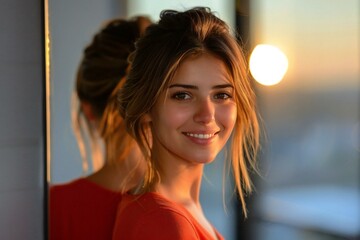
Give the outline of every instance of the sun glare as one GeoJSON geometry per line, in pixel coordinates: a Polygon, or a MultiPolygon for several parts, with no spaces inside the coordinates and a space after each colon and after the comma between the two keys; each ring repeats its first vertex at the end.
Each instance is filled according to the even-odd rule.
{"type": "Polygon", "coordinates": [[[272,45],[260,44],[255,47],[250,57],[249,65],[251,73],[255,80],[261,84],[268,86],[274,85],[279,83],[283,78],[287,70],[288,66],[288,60],[285,54],[278,48],[272,45]]]}

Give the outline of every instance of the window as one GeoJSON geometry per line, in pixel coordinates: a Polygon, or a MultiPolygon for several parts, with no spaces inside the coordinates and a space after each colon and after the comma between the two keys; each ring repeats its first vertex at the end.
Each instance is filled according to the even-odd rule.
{"type": "Polygon", "coordinates": [[[257,233],[257,239],[265,240],[272,239],[321,239],[331,239],[356,238],[360,236],[360,194],[359,190],[360,168],[359,162],[360,152],[359,131],[360,105],[360,68],[359,49],[360,39],[359,2],[355,0],[339,1],[335,0],[299,1],[294,0],[280,1],[251,0],[250,35],[252,48],[259,44],[271,44],[281,49],[287,56],[289,63],[288,71],[280,83],[273,86],[265,86],[257,84],[258,101],[266,133],[261,160],[263,177],[257,181],[258,189],[256,197],[255,229],[257,233]]]}

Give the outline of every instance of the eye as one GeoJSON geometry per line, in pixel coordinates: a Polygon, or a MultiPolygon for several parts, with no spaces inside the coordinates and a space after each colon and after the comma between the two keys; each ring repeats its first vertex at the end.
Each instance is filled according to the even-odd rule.
{"type": "Polygon", "coordinates": [[[171,98],[178,100],[187,100],[191,98],[190,94],[186,92],[177,92],[173,94],[172,93],[171,98]]]}
{"type": "Polygon", "coordinates": [[[215,94],[214,98],[217,99],[224,100],[232,98],[232,96],[228,93],[219,93],[215,94]]]}

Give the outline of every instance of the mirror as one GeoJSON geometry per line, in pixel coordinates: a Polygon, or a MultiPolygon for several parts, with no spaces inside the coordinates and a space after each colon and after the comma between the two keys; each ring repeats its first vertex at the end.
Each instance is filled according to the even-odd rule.
{"type": "MultiPolygon", "coordinates": [[[[257,85],[260,107],[268,136],[266,147],[263,151],[262,161],[269,165],[264,173],[265,181],[259,180],[256,195],[258,201],[253,201],[254,217],[237,225],[236,216],[232,215],[236,206],[228,204],[228,214],[224,213],[222,206],[221,181],[222,177],[218,169],[221,164],[221,159],[207,169],[206,175],[210,182],[204,181],[203,191],[219,197],[205,200],[204,209],[209,219],[226,239],[233,239],[237,231],[248,231],[248,222],[256,232],[250,239],[279,239],[287,235],[287,239],[303,239],[303,237],[315,239],[357,239],[360,235],[360,218],[356,214],[360,207],[359,202],[360,197],[358,180],[359,176],[359,75],[359,4],[358,0],[338,1],[333,0],[303,1],[277,1],[253,0],[251,4],[251,13],[250,29],[241,29],[250,35],[251,44],[267,43],[279,46],[289,57],[289,69],[282,82],[272,87],[257,85]]],[[[51,182],[55,184],[69,181],[82,176],[81,159],[72,129],[70,112],[71,98],[76,70],[84,48],[103,23],[111,18],[132,16],[142,14],[148,15],[156,22],[161,9],[170,8],[180,9],[198,4],[208,6],[219,12],[219,16],[229,23],[235,23],[235,1],[213,1],[175,0],[171,1],[137,0],[114,0],[94,1],[77,0],[73,1],[49,1],[49,12],[51,51],[51,182]]],[[[242,6],[250,1],[236,0],[242,6]]]]}
{"type": "MultiPolygon", "coordinates": [[[[149,15],[153,21],[157,20],[161,9],[183,9],[193,6],[207,6],[218,12],[220,17],[233,26],[235,21],[235,1],[191,1],[187,0],[179,1],[156,1],[136,0],[126,1],[110,0],[89,2],[84,0],[64,1],[53,1],[49,0],[49,23],[51,66],[50,75],[51,83],[50,88],[51,94],[51,149],[50,178],[51,184],[64,183],[83,176],[81,158],[71,125],[71,98],[73,91],[76,71],[84,49],[91,40],[93,36],[105,22],[112,18],[127,17],[138,15],[149,15]]],[[[221,166],[220,162],[215,166],[210,167],[206,174],[209,179],[216,179],[204,184],[203,190],[204,194],[218,192],[218,199],[211,197],[211,201],[204,201],[204,207],[210,220],[227,239],[232,239],[234,232],[234,214],[225,215],[222,205],[222,171],[215,171],[216,166],[221,166]]],[[[228,204],[230,214],[235,206],[228,204]]]]}

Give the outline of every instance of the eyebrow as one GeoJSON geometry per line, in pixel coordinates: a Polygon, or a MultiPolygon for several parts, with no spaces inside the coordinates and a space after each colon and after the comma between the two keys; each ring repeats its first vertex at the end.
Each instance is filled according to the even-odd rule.
{"type": "MultiPolygon", "coordinates": [[[[169,89],[171,88],[178,87],[188,89],[198,89],[198,87],[194,85],[182,84],[173,84],[168,87],[169,89]]],[[[219,84],[221,85],[216,85],[211,88],[213,89],[217,89],[230,88],[234,88],[233,85],[229,84],[219,84]]]]}

